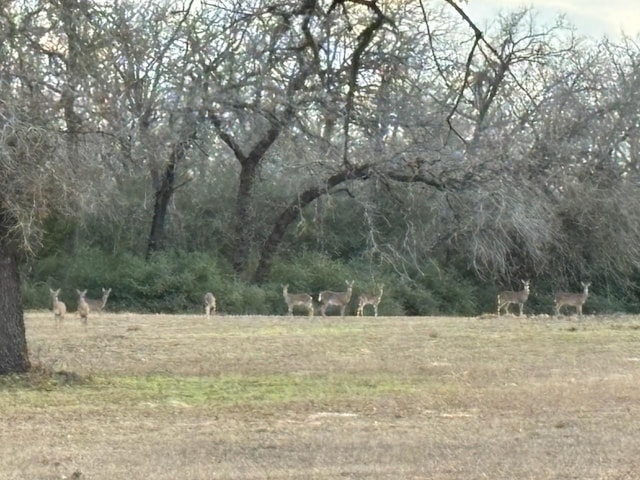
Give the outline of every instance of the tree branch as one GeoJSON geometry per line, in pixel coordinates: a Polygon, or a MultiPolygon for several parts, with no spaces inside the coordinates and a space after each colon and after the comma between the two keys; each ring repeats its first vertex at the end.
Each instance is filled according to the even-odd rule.
{"type": "MultiPolygon", "coordinates": [[[[380,9],[375,1],[363,0],[351,0],[355,3],[367,6],[375,13],[376,17],[358,36],[358,43],[353,53],[348,85],[348,89],[346,99],[344,123],[343,129],[344,133],[343,156],[343,163],[347,168],[351,166],[348,159],[349,153],[349,130],[354,104],[355,94],[358,88],[357,79],[361,63],[361,59],[366,49],[372,41],[377,30],[386,22],[395,25],[380,9]]],[[[344,3],[335,1],[331,8],[337,3],[344,3]]]]}
{"type": "Polygon", "coordinates": [[[207,110],[206,118],[211,121],[215,128],[217,133],[220,138],[233,152],[238,161],[242,164],[247,161],[247,155],[245,155],[240,146],[235,140],[233,136],[224,130],[223,130],[220,118],[214,113],[212,109],[207,110]]]}

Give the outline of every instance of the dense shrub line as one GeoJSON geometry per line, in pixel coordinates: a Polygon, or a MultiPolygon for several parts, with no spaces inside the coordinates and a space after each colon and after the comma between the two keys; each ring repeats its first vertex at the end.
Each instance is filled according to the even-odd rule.
{"type": "MultiPolygon", "coordinates": [[[[220,257],[196,252],[169,251],[157,253],[149,260],[130,254],[111,255],[96,249],[82,249],[73,255],[63,254],[28,260],[23,266],[24,309],[51,308],[49,288],[62,288],[60,298],[73,312],[77,303],[76,289],[88,289],[88,297],[99,299],[102,287],[112,288],[108,310],[156,313],[197,313],[203,311],[202,296],[207,291],[214,292],[218,301],[218,311],[223,314],[252,314],[263,315],[286,314],[287,308],[282,296],[282,284],[289,283],[289,292],[307,292],[317,300],[318,292],[327,289],[345,291],[345,279],[356,280],[348,314],[355,314],[359,293],[375,292],[379,283],[385,284],[385,292],[379,308],[381,315],[455,315],[472,316],[495,311],[496,294],[503,286],[443,267],[434,262],[417,272],[398,273],[379,265],[374,271],[366,260],[344,263],[318,253],[304,253],[276,262],[268,282],[258,285],[248,283],[237,277],[228,263],[220,257]]],[[[638,299],[628,294],[616,295],[615,289],[602,290],[596,283],[584,309],[584,313],[636,312],[640,310],[638,299]]],[[[525,313],[551,313],[553,287],[542,279],[532,281],[532,293],[525,309],[525,313]]]]}

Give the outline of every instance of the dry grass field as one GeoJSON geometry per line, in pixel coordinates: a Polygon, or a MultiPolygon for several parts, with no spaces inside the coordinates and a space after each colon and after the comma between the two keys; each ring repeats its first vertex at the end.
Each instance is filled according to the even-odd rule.
{"type": "Polygon", "coordinates": [[[636,479],[640,474],[640,317],[575,317],[397,318],[220,317],[118,314],[94,315],[85,329],[76,316],[68,315],[62,328],[55,329],[52,312],[26,312],[26,327],[34,369],[29,375],[0,379],[0,479],[196,479],[636,479]]]}

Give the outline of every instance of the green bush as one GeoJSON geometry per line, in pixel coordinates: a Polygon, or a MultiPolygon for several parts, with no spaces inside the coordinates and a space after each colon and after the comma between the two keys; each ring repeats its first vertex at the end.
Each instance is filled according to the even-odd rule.
{"type": "Polygon", "coordinates": [[[239,315],[264,315],[273,314],[274,303],[277,296],[277,292],[272,292],[270,288],[263,286],[252,285],[233,280],[235,281],[221,285],[221,288],[214,293],[218,300],[218,311],[225,313],[239,315]]]}
{"type": "MultiPolygon", "coordinates": [[[[495,311],[497,291],[510,287],[480,280],[468,272],[462,273],[450,266],[443,267],[434,261],[413,271],[404,271],[402,277],[392,268],[381,265],[372,266],[367,259],[358,259],[345,263],[322,254],[306,252],[286,258],[276,258],[269,281],[260,285],[243,282],[234,273],[228,262],[221,256],[195,252],[173,251],[158,252],[148,260],[132,254],[113,255],[89,247],[74,254],[59,253],[42,258],[29,258],[22,267],[24,308],[29,309],[51,309],[50,288],[61,289],[60,299],[67,304],[69,311],[74,311],[77,304],[77,289],[88,289],[88,298],[99,299],[102,287],[112,289],[108,309],[112,311],[167,313],[203,313],[202,295],[209,290],[217,297],[219,313],[232,315],[253,314],[265,315],[286,314],[287,308],[282,296],[282,284],[289,284],[290,292],[306,292],[312,296],[318,309],[317,295],[322,290],[346,291],[345,280],[355,280],[352,298],[347,311],[352,315],[356,313],[358,295],[377,293],[379,283],[385,284],[383,299],[379,306],[379,315],[460,315],[471,316],[495,311]]],[[[613,287],[605,292],[595,280],[583,313],[639,312],[640,306],[635,290],[613,287]]],[[[553,286],[542,279],[534,279],[530,297],[525,307],[527,313],[553,313],[553,286]]],[[[365,314],[372,315],[372,309],[368,307],[365,314]]],[[[335,316],[335,309],[328,313],[335,316]]]]}
{"type": "Polygon", "coordinates": [[[456,271],[441,267],[433,261],[417,272],[411,272],[411,276],[405,277],[396,288],[397,300],[402,304],[407,315],[454,315],[473,316],[480,313],[483,304],[481,290],[477,283],[460,275],[456,271]]]}
{"type": "MultiPolygon", "coordinates": [[[[629,312],[634,313],[638,312],[637,305],[634,306],[631,299],[619,298],[609,295],[590,292],[587,300],[583,306],[583,314],[610,314],[624,312],[629,312]]],[[[564,312],[570,311],[575,311],[574,307],[563,307],[564,312]]]]}
{"type": "Polygon", "coordinates": [[[217,259],[200,253],[164,252],[154,255],[148,261],[141,257],[128,254],[113,256],[94,249],[85,249],[72,256],[61,255],[31,261],[28,267],[29,275],[25,275],[25,281],[23,287],[25,308],[41,308],[50,306],[49,288],[62,288],[60,299],[73,309],[77,302],[76,289],[87,289],[89,298],[100,298],[102,287],[112,288],[108,309],[147,312],[195,312],[200,310],[202,295],[207,291],[214,292],[227,282],[228,268],[219,266],[217,259]]]}
{"type": "Polygon", "coordinates": [[[334,260],[320,253],[305,253],[289,258],[285,262],[281,259],[274,263],[270,279],[278,285],[289,284],[289,290],[293,292],[307,292],[316,298],[319,292],[325,290],[346,290],[345,280],[355,280],[353,273],[344,263],[334,260]]]}

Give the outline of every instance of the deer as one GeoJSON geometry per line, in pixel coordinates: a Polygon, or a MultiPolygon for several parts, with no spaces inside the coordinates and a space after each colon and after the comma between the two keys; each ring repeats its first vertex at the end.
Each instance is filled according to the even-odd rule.
{"type": "Polygon", "coordinates": [[[497,299],[498,308],[497,311],[499,317],[501,310],[504,306],[507,315],[509,312],[508,308],[510,304],[519,304],[519,316],[523,315],[524,304],[528,298],[530,290],[530,284],[529,280],[520,280],[523,284],[523,291],[503,291],[498,294],[497,299]]]}
{"type": "Polygon", "coordinates": [[[588,297],[588,291],[591,284],[590,282],[587,283],[581,282],[583,289],[583,293],[567,293],[561,292],[556,294],[554,298],[555,306],[555,314],[559,316],[561,307],[566,305],[575,307],[577,315],[582,317],[582,307],[588,297]]]}
{"type": "Polygon", "coordinates": [[[84,299],[89,306],[91,311],[99,312],[103,311],[106,305],[109,295],[111,292],[111,288],[108,289],[102,288],[102,296],[100,300],[88,299],[84,299]]]}
{"type": "Polygon", "coordinates": [[[283,296],[288,308],[288,314],[293,317],[293,308],[296,306],[300,306],[304,307],[307,311],[309,316],[313,316],[314,312],[313,299],[309,294],[305,293],[288,293],[288,284],[282,286],[283,290],[283,296]]]}
{"type": "Polygon", "coordinates": [[[85,289],[84,291],[76,290],[79,296],[78,303],[77,311],[83,322],[86,327],[88,318],[90,311],[90,307],[86,300],[85,295],[86,297],[87,290],[85,289]]]}
{"type": "Polygon", "coordinates": [[[363,316],[364,312],[364,307],[367,305],[372,305],[374,309],[374,316],[377,317],[378,315],[378,306],[381,300],[383,293],[384,285],[380,283],[379,288],[379,295],[370,294],[360,294],[358,298],[358,303],[357,316],[363,316]]]}
{"type": "Polygon", "coordinates": [[[216,315],[216,299],[212,292],[207,292],[203,298],[204,307],[205,311],[205,315],[209,318],[211,314],[216,315]]]}
{"type": "Polygon", "coordinates": [[[321,312],[322,316],[326,316],[326,308],[331,305],[340,307],[341,316],[344,317],[346,308],[351,298],[354,281],[350,281],[344,280],[348,287],[346,292],[323,291],[319,293],[318,300],[321,304],[321,312]]]}
{"type": "Polygon", "coordinates": [[[64,302],[60,301],[58,297],[61,289],[54,290],[50,288],[50,294],[52,299],[53,305],[54,320],[57,327],[63,320],[66,312],[66,306],[64,302]]]}

